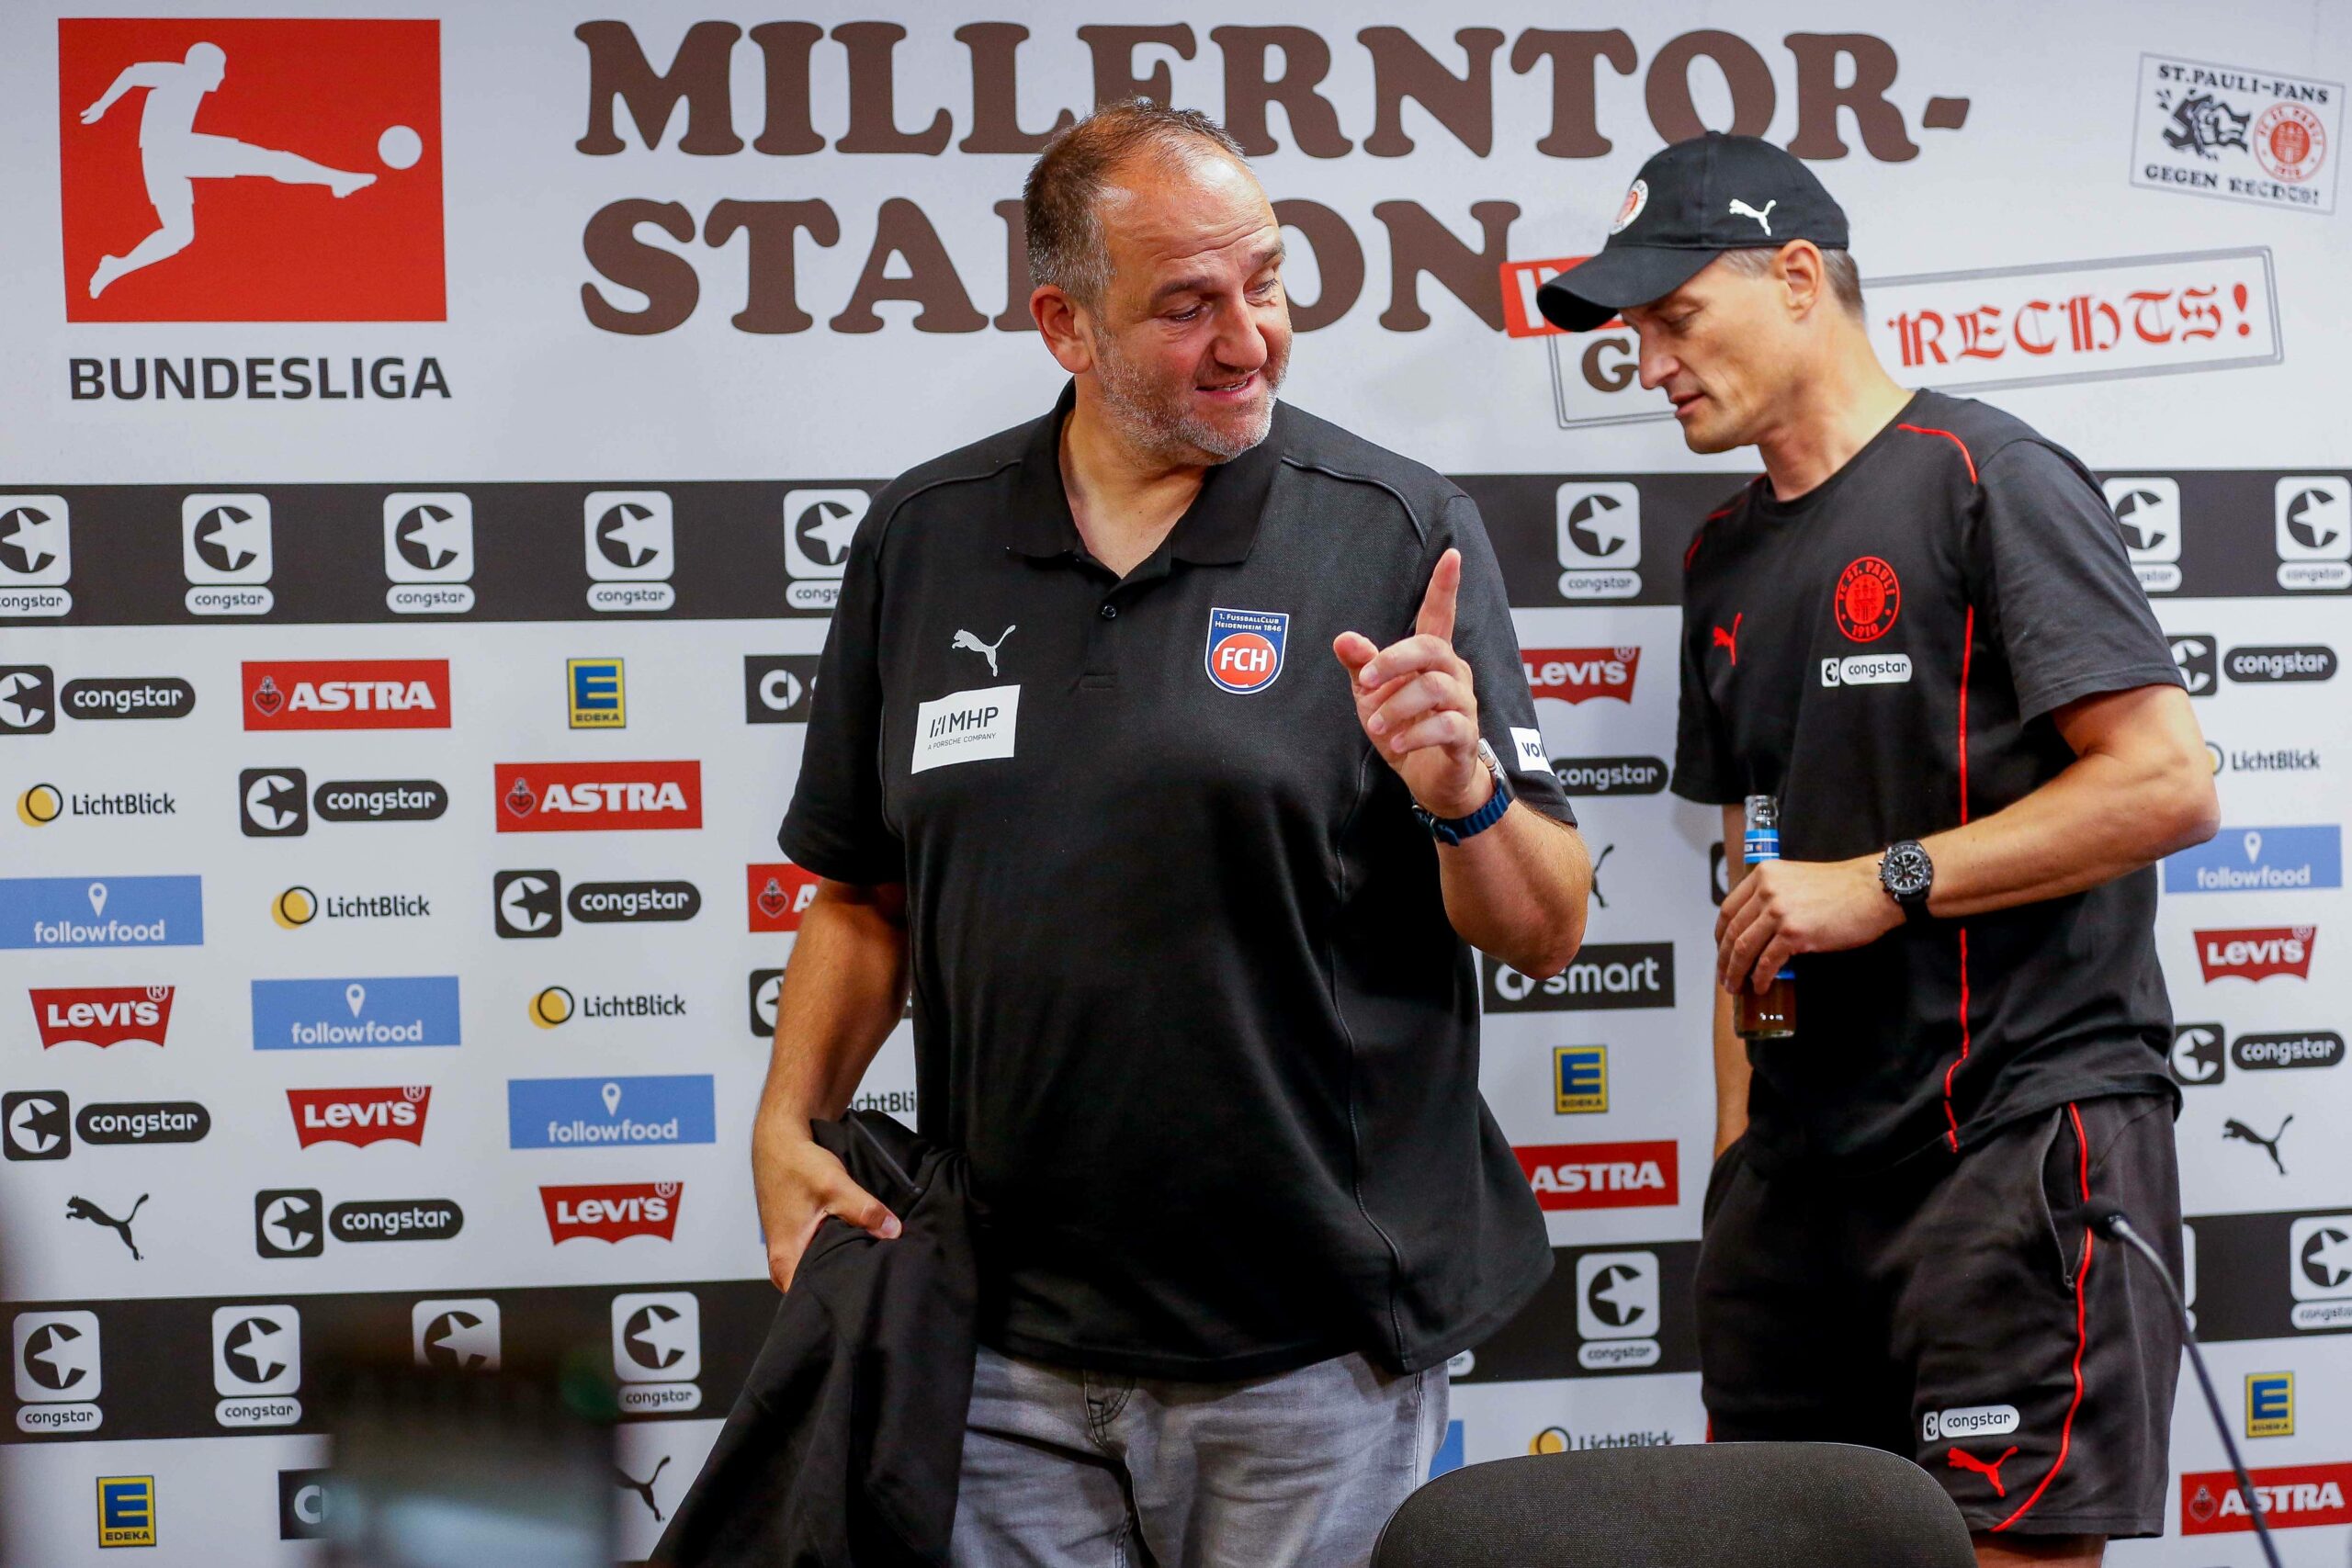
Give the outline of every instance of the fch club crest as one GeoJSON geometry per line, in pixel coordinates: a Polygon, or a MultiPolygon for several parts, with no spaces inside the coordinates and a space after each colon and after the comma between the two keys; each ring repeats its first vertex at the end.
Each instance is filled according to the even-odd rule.
{"type": "Polygon", "coordinates": [[[1211,608],[1204,661],[1207,676],[1225,692],[1244,694],[1260,691],[1272,684],[1282,671],[1289,618],[1286,613],[1211,608]]]}

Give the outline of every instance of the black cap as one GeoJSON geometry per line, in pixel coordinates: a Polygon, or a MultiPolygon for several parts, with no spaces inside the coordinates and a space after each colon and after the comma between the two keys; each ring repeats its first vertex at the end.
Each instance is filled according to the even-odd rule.
{"type": "Polygon", "coordinates": [[[1663,149],[1645,164],[1629,188],[1601,251],[1538,288],[1537,305],[1548,321],[1569,332],[1584,332],[1601,326],[1624,308],[1646,304],[1671,293],[1723,252],[1806,240],[1826,250],[1848,248],[1849,233],[1845,213],[1804,164],[1784,150],[1758,138],[1712,131],[1663,149]]]}

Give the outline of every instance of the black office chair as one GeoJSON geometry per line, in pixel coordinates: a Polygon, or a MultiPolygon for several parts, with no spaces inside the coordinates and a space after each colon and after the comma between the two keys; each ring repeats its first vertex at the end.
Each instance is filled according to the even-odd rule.
{"type": "Polygon", "coordinates": [[[1932,1477],[1906,1460],[1875,1449],[1828,1443],[1728,1443],[1559,1453],[1473,1464],[1445,1474],[1416,1492],[1390,1519],[1373,1556],[1373,1568],[1974,1568],[1970,1535],[1957,1507],[1932,1477]]]}

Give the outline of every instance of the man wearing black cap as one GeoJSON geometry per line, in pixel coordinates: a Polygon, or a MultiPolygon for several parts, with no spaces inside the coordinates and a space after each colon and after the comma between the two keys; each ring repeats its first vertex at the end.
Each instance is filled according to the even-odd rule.
{"type": "Polygon", "coordinates": [[[2154,951],[2154,859],[2212,836],[2219,815],[2199,732],[2098,486],[2075,458],[2016,419],[1980,403],[1897,386],[1871,350],[1842,211],[1801,163],[1761,140],[1710,134],[1657,153],[1632,185],[1603,250],[1539,292],[1545,316],[1574,332],[1620,318],[1639,335],[1641,384],[1664,390],[1694,452],[1758,446],[1765,471],[1702,523],[1686,558],[1676,793],[1723,808],[1726,844],[1741,842],[1743,796],[1778,796],[1783,860],[1744,868],[1718,919],[1718,1160],[1709,1184],[1697,1283],[1703,1393],[1715,1438],[1857,1440],[1910,1455],[1945,1483],[1973,1529],[1981,1563],[2098,1562],[2107,1538],[2161,1533],[2179,1332],[2155,1284],[2087,1229],[2080,1211],[2094,1199],[2117,1203],[2178,1263],[2169,1008],[2154,951]],[[1788,968],[1795,971],[1797,1032],[1740,1046],[1729,994],[1788,968]]]}

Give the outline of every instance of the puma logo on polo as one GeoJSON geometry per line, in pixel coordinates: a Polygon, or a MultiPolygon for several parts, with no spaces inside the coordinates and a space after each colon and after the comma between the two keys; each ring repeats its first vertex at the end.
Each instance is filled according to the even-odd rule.
{"type": "Polygon", "coordinates": [[[115,1231],[130,1251],[134,1260],[144,1260],[131,1237],[131,1223],[139,1210],[149,1198],[143,1192],[124,1216],[119,1219],[109,1216],[88,1199],[77,1196],[69,1196],[66,1213],[67,1219],[87,1221],[115,1231]]]}
{"type": "Polygon", "coordinates": [[[1737,662],[1736,640],[1741,621],[1745,618],[1743,612],[1735,615],[1731,628],[1727,631],[1718,625],[1713,628],[1713,646],[1726,649],[1729,654],[1729,662],[1736,669],[1737,662]]]}
{"type": "Polygon", "coordinates": [[[1986,1462],[1955,1447],[1948,1450],[1948,1467],[1971,1471],[1985,1477],[1992,1486],[1997,1497],[2006,1497],[2006,1491],[1998,1472],[2003,1464],[2018,1451],[2018,1446],[2013,1445],[1994,1460],[1986,1462]]]}
{"type": "Polygon", "coordinates": [[[640,1483],[615,1464],[616,1483],[631,1490],[640,1496],[657,1522],[662,1521],[665,1516],[655,1501],[653,1495],[653,1487],[662,1471],[670,1461],[671,1456],[664,1454],[650,1475],[640,1483]]]}
{"type": "Polygon", "coordinates": [[[1777,199],[1768,201],[1764,209],[1759,210],[1740,199],[1733,198],[1728,205],[1729,215],[1750,217],[1758,221],[1768,237],[1771,234],[1769,214],[1777,204],[1777,199]]]}
{"type": "Polygon", "coordinates": [[[952,649],[965,650],[978,653],[986,659],[991,676],[996,676],[999,672],[997,653],[1002,643],[1017,626],[1008,626],[993,644],[984,642],[969,630],[958,629],[952,642],[952,649]]]}

